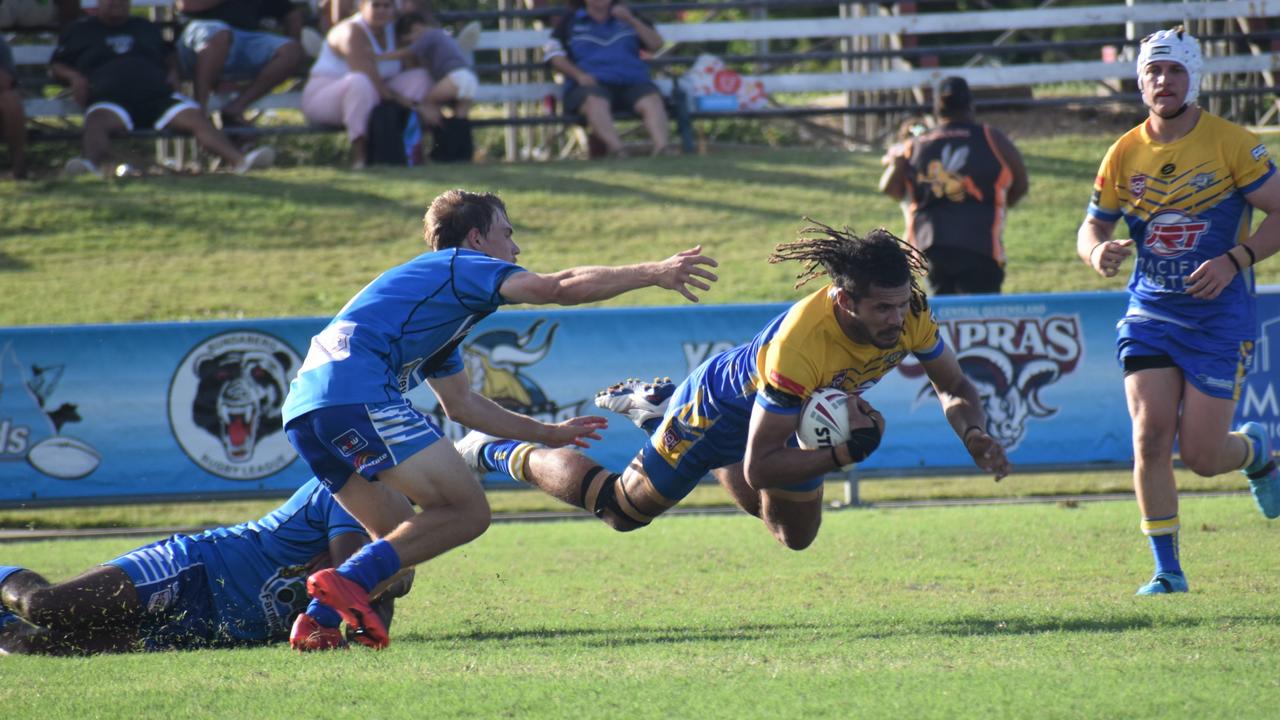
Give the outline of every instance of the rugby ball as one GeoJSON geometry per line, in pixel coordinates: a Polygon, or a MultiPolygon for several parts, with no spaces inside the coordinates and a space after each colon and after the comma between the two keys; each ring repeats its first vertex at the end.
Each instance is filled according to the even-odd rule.
{"type": "Polygon", "coordinates": [[[852,397],[843,391],[835,388],[821,388],[813,393],[803,407],[796,435],[799,446],[804,449],[814,449],[831,447],[845,442],[849,439],[850,427],[848,405],[852,397]]]}
{"type": "Polygon", "coordinates": [[[59,479],[70,480],[79,479],[88,475],[97,468],[101,460],[101,455],[94,449],[82,441],[67,436],[52,436],[38,443],[29,450],[27,460],[35,469],[46,475],[59,479]]]}

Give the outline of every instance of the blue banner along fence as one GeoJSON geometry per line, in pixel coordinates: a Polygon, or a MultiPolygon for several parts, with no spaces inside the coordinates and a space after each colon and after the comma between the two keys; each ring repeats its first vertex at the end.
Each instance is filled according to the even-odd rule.
{"type": "MultiPolygon", "coordinates": [[[[312,335],[324,327],[325,318],[18,328],[0,330],[0,506],[91,503],[287,494],[310,476],[281,431],[279,407],[312,335]]],[[[1130,427],[1114,352],[1115,322],[1126,305],[1123,293],[937,298],[933,307],[949,343],[984,396],[992,433],[1008,446],[1012,460],[1021,469],[1130,463],[1130,427]]],[[[475,327],[462,346],[474,388],[511,408],[548,420],[598,412],[591,402],[596,390],[626,377],[683,376],[710,354],[747,340],[786,304],[662,308],[502,311],[475,327]]],[[[910,360],[866,394],[888,419],[884,444],[857,472],[871,474],[973,471],[965,451],[948,428],[921,368],[910,360]]],[[[1280,369],[1280,294],[1260,295],[1261,340],[1236,414],[1268,424],[1275,438],[1280,412],[1275,390],[1280,369]]],[[[590,452],[608,467],[622,468],[644,441],[643,434],[621,416],[612,416],[610,428],[590,452]]],[[[439,413],[437,404],[425,386],[410,395],[420,410],[439,413]]],[[[445,421],[448,436],[457,439],[465,430],[445,421]]]]}

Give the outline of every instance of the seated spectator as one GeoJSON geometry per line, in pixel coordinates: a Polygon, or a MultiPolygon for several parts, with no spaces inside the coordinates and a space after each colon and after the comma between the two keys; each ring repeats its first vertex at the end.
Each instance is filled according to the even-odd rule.
{"type": "MultiPolygon", "coordinates": [[[[94,567],[68,581],[52,584],[40,575],[22,567],[0,565],[0,652],[52,655],[260,645],[288,640],[297,651],[324,650],[347,646],[338,626],[341,617],[311,609],[321,620],[302,612],[307,606],[306,579],[311,572],[341,563],[369,541],[364,529],[316,479],[309,480],[282,505],[260,520],[192,535],[181,534],[141,547],[94,567]]],[[[372,606],[387,625],[393,613],[393,598],[406,594],[413,580],[407,573],[389,587],[372,606]]]]}
{"type": "Polygon", "coordinates": [[[11,174],[14,179],[24,179],[27,175],[27,167],[25,153],[26,138],[25,117],[22,97],[18,87],[12,54],[4,38],[0,36],[0,132],[8,148],[11,174]]]}
{"type": "Polygon", "coordinates": [[[0,29],[31,28],[65,28],[81,14],[80,0],[0,0],[0,29]]]}
{"type": "Polygon", "coordinates": [[[304,54],[300,42],[260,29],[263,18],[274,18],[296,35],[301,32],[302,13],[300,8],[285,0],[177,0],[177,10],[190,18],[177,43],[183,71],[193,78],[194,99],[207,111],[210,95],[223,78],[248,82],[241,91],[219,110],[223,127],[245,125],[244,114],[250,104],[299,71],[304,54]]]}
{"type": "Polygon", "coordinates": [[[426,70],[431,80],[430,90],[417,108],[424,121],[432,127],[441,127],[443,119],[442,107],[451,107],[454,118],[467,118],[479,83],[478,78],[466,53],[459,43],[434,20],[434,16],[412,11],[402,16],[395,22],[398,50],[378,56],[380,60],[399,60],[407,67],[420,67],[426,70]]]}
{"type": "Polygon", "coordinates": [[[935,95],[936,126],[917,137],[906,140],[884,161],[889,165],[879,184],[882,192],[900,201],[909,201],[908,238],[929,260],[928,281],[932,295],[984,293],[1000,293],[1004,276],[1005,254],[1002,236],[1007,212],[1028,192],[1028,173],[1016,146],[998,129],[975,121],[970,87],[961,76],[944,78],[935,95]]]}
{"type": "Polygon", "coordinates": [[[60,37],[52,59],[51,72],[54,79],[69,86],[75,101],[84,108],[83,156],[67,163],[67,174],[101,173],[110,155],[110,135],[146,127],[162,130],[170,127],[193,135],[199,145],[223,159],[238,174],[270,165],[275,158],[272,148],[261,148],[244,155],[212,124],[195,101],[175,92],[177,66],[171,46],[163,38],[159,25],[130,15],[130,0],[100,0],[96,16],[85,16],[73,23],[60,37]]]}
{"type": "Polygon", "coordinates": [[[377,56],[391,51],[395,48],[394,28],[395,10],[393,0],[361,0],[358,13],[334,26],[327,35],[325,44],[304,88],[301,107],[308,122],[344,126],[351,144],[351,163],[353,168],[363,168],[367,161],[367,132],[370,113],[380,102],[391,101],[412,110],[425,98],[430,82],[427,72],[420,68],[402,70],[400,61],[378,60],[377,56]]]}
{"type": "Polygon", "coordinates": [[[663,39],[648,21],[636,15],[624,4],[610,0],[569,0],[569,12],[562,18],[545,47],[545,61],[566,77],[564,108],[567,113],[583,115],[591,131],[613,156],[625,156],[623,145],[613,122],[612,111],[633,111],[640,116],[653,144],[653,154],[664,153],[667,148],[668,119],[662,96],[650,79],[648,66],[640,57],[640,50],[657,51],[663,44],[663,39]]]}

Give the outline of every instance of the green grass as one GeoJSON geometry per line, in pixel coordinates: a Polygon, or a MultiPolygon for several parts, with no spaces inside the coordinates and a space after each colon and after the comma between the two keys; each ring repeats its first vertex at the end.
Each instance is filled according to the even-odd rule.
{"type": "MultiPolygon", "coordinates": [[[[421,567],[414,592],[399,604],[390,649],[298,657],[284,647],[77,659],[3,657],[0,703],[9,717],[228,717],[933,718],[1117,718],[1122,717],[1271,718],[1280,693],[1274,662],[1280,634],[1275,553],[1280,525],[1264,522],[1243,497],[1185,500],[1182,552],[1194,592],[1175,598],[1133,598],[1132,591],[1149,576],[1150,559],[1131,503],[828,512],[818,542],[802,554],[783,550],[747,515],[663,519],[629,536],[613,533],[595,521],[500,525],[472,544],[421,567]]],[[[5,562],[25,564],[59,579],[138,544],[117,540],[4,544],[5,562]]]]}
{"type": "MultiPolygon", "coordinates": [[[[1106,471],[1016,474],[998,484],[989,477],[980,475],[863,479],[858,483],[859,501],[864,504],[906,501],[988,498],[1018,498],[1127,493],[1133,489],[1130,471],[1106,471]]],[[[265,515],[279,505],[280,499],[245,500],[33,509],[0,509],[0,529],[82,529],[171,527],[178,528],[202,528],[235,524],[265,515]]],[[[524,489],[510,490],[490,489],[487,494],[495,515],[568,510],[572,509],[540,492],[524,489]]],[[[1175,475],[1181,492],[1244,492],[1248,484],[1237,472],[1205,479],[1185,470],[1178,470],[1175,475]]],[[[681,508],[731,507],[732,499],[715,483],[700,486],[680,503],[681,508]]],[[[825,488],[826,502],[844,504],[846,487],[840,479],[830,479],[825,488]]]]}
{"type": "MultiPolygon", "coordinates": [[[[329,168],[279,169],[248,177],[220,176],[146,178],[109,183],[86,179],[0,184],[0,267],[5,301],[0,304],[0,326],[253,317],[330,315],[377,273],[422,251],[420,219],[428,202],[442,190],[456,186],[499,191],[510,208],[525,266],[544,271],[582,263],[622,263],[663,256],[700,242],[721,264],[721,280],[705,300],[718,303],[784,301],[799,297],[791,287],[797,265],[770,266],[764,261],[774,244],[794,238],[802,215],[863,230],[882,225],[901,232],[901,212],[893,201],[875,191],[879,153],[845,153],[798,148],[752,149],[718,149],[708,155],[607,162],[503,163],[354,172],[329,168]]],[[[1122,282],[1100,280],[1075,258],[1074,239],[1100,158],[1112,136],[1080,135],[1020,140],[1032,179],[1030,196],[1010,214],[1006,239],[1009,257],[1006,293],[1123,288],[1122,282]]],[[[677,304],[678,296],[658,289],[625,295],[612,304],[677,304]]],[[[1280,265],[1263,264],[1258,275],[1263,283],[1280,281],[1280,265]]]]}

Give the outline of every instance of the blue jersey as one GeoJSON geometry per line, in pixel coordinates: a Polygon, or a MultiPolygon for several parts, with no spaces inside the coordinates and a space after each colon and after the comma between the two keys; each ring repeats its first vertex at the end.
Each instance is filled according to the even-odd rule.
{"type": "Polygon", "coordinates": [[[1165,145],[1148,136],[1146,122],[1125,134],[1110,148],[1100,167],[1088,213],[1105,222],[1125,221],[1138,254],[1130,284],[1130,302],[1125,322],[1163,321],[1232,341],[1252,341],[1256,333],[1253,269],[1237,274],[1217,298],[1205,301],[1185,294],[1185,278],[1205,261],[1222,254],[1249,237],[1251,227],[1250,206],[1244,196],[1258,188],[1276,172],[1266,148],[1254,134],[1241,127],[1203,111],[1189,134],[1165,145]]]}
{"type": "Polygon", "coordinates": [[[285,503],[261,519],[192,535],[176,535],[136,550],[107,563],[121,567],[132,578],[146,612],[139,634],[154,648],[265,642],[287,638],[294,615],[305,609],[308,599],[304,581],[311,572],[330,563],[328,553],[330,540],[346,533],[366,534],[360,524],[342,508],[329,491],[313,478],[297,490],[285,503]]]}
{"type": "Polygon", "coordinates": [[[318,408],[395,401],[426,378],[451,375],[462,370],[463,364],[458,346],[473,326],[505,303],[499,291],[503,281],[523,268],[475,251],[456,248],[426,253],[379,276],[350,300],[322,332],[313,338],[306,358],[293,382],[282,409],[284,423],[318,408]]]}

